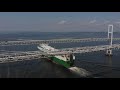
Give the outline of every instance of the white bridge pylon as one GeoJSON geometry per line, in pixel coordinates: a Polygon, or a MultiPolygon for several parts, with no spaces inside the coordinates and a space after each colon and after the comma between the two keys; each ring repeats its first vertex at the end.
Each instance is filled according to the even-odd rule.
{"type": "Polygon", "coordinates": [[[108,25],[108,38],[109,46],[107,50],[106,49],[106,54],[107,56],[111,56],[112,54],[112,50],[111,46],[112,48],[113,38],[113,25],[108,25]]]}

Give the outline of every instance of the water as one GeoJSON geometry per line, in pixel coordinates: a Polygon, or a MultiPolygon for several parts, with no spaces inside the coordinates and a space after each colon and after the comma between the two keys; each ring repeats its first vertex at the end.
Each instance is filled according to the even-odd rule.
{"type": "MultiPolygon", "coordinates": [[[[0,64],[0,78],[80,78],[82,77],[77,75],[73,73],[72,73],[67,69],[59,65],[53,63],[47,60],[43,59],[38,59],[40,60],[32,60],[28,61],[16,62],[0,64]]],[[[96,78],[119,78],[120,76],[120,59],[119,61],[120,55],[120,50],[115,50],[113,51],[113,55],[114,56],[110,57],[105,56],[105,52],[104,51],[100,52],[95,52],[83,54],[75,54],[76,58],[75,63],[75,65],[81,68],[83,68],[93,74],[89,77],[96,78]]],[[[107,37],[107,33],[103,32],[88,32],[90,33],[84,32],[72,32],[66,33],[68,32],[62,33],[64,32],[60,33],[54,32],[55,33],[48,32],[50,33],[38,32],[22,32],[20,33],[6,33],[0,34],[0,39],[1,41],[6,40],[20,40],[39,39],[50,39],[69,38],[95,38],[95,37],[99,38],[103,38],[107,37]]],[[[108,44],[108,42],[104,42],[104,41],[102,42],[98,42],[74,43],[63,43],[49,44],[52,46],[56,48],[64,48],[84,46],[101,45],[108,44]]],[[[5,46],[7,47],[0,46],[0,50],[19,51],[25,51],[38,50],[36,45],[25,45],[23,46],[5,46]]],[[[114,33],[114,37],[120,37],[120,33],[114,33]]],[[[113,43],[120,43],[120,41],[117,41],[113,43]]]]}

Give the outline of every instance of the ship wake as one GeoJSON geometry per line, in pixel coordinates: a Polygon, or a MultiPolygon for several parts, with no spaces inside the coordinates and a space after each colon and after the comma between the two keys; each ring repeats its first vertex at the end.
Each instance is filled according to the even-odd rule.
{"type": "Polygon", "coordinates": [[[82,77],[87,77],[91,75],[91,73],[86,70],[82,68],[76,67],[70,67],[69,69],[71,72],[81,76],[82,77]]]}

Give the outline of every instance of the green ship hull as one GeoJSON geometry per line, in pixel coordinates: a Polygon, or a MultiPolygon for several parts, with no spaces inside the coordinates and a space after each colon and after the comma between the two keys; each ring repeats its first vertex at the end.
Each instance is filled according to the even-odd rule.
{"type": "Polygon", "coordinates": [[[48,58],[50,59],[50,60],[65,67],[68,68],[72,67],[73,65],[73,60],[71,61],[64,61],[54,56],[48,58]]]}

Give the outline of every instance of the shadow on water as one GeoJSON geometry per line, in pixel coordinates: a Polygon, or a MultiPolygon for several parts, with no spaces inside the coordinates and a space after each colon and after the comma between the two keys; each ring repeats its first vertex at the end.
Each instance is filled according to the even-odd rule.
{"type": "Polygon", "coordinates": [[[113,66],[112,63],[112,56],[106,56],[105,62],[108,66],[112,67],[113,66]]]}
{"type": "Polygon", "coordinates": [[[60,65],[55,64],[50,61],[43,59],[39,59],[41,60],[34,60],[28,61],[18,62],[6,63],[0,64],[0,78],[79,78],[81,77],[77,75],[73,73],[72,73],[67,69],[60,65]]]}

